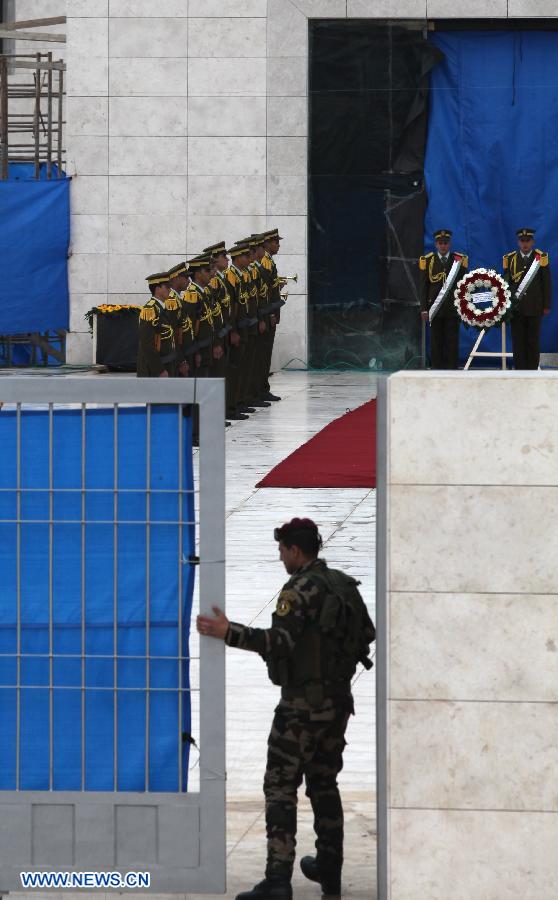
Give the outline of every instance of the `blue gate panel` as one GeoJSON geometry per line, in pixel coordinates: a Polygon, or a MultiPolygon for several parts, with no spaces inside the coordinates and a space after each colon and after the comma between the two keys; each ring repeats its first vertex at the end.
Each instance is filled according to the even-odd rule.
{"type": "Polygon", "coordinates": [[[3,464],[0,468],[0,790],[180,791],[187,788],[190,711],[188,646],[193,589],[194,519],[191,423],[175,405],[113,409],[29,410],[0,412],[0,443],[3,448],[3,464]]]}

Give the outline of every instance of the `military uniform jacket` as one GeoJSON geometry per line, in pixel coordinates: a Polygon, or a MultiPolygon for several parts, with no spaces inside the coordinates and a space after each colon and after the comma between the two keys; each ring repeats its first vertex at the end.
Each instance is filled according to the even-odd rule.
{"type": "MultiPolygon", "coordinates": [[[[326,658],[318,651],[319,662],[314,653],[307,653],[309,635],[316,632],[323,623],[326,604],[334,604],[329,608],[339,610],[339,602],[328,585],[326,561],[315,559],[295,573],[284,586],[279,596],[270,629],[258,629],[231,622],[225,639],[227,645],[257,652],[266,661],[272,680],[288,690],[291,686],[298,693],[297,688],[312,684],[321,686],[329,690],[336,686],[348,693],[350,689],[350,676],[344,666],[332,668],[329,654],[326,658]],[[275,677],[282,669],[285,674],[285,679],[275,677]]],[[[357,582],[343,575],[343,580],[351,582],[364,614],[362,618],[362,632],[367,644],[374,639],[375,631],[362,600],[356,589],[357,582]]],[[[354,672],[355,662],[353,657],[350,671],[354,672]]]]}
{"type": "MultiPolygon", "coordinates": [[[[442,288],[455,260],[461,260],[461,267],[456,280],[455,287],[462,276],[467,272],[468,260],[464,254],[455,252],[449,252],[446,263],[442,261],[437,252],[431,252],[419,258],[419,289],[420,307],[422,312],[428,311],[433,304],[442,288]]],[[[436,315],[443,318],[458,318],[458,313],[453,300],[453,290],[445,299],[436,315]]]]}
{"type": "Polygon", "coordinates": [[[196,351],[206,351],[213,346],[214,332],[211,298],[206,288],[199,286],[196,282],[192,281],[184,295],[184,299],[186,303],[196,304],[196,319],[195,332],[196,340],[194,344],[196,351]]]}
{"type": "Polygon", "coordinates": [[[139,347],[138,345],[137,372],[138,377],[159,377],[164,369],[172,376],[176,375],[177,357],[174,334],[174,318],[168,310],[162,307],[155,298],[151,297],[140,312],[138,332],[139,347]]]}
{"type": "Polygon", "coordinates": [[[512,311],[520,315],[529,317],[542,316],[545,309],[551,309],[551,278],[548,254],[540,250],[534,250],[524,258],[518,249],[504,255],[503,261],[504,277],[510,286],[512,294],[512,311]],[[534,260],[539,259],[540,265],[536,274],[516,306],[514,302],[514,297],[518,287],[534,260]]]}
{"type": "Polygon", "coordinates": [[[261,267],[267,274],[269,281],[268,295],[272,313],[277,317],[279,321],[280,309],[285,303],[281,296],[281,288],[279,282],[279,278],[276,265],[272,256],[266,251],[260,263],[261,267]]]}
{"type": "Polygon", "coordinates": [[[178,363],[182,362],[188,355],[188,351],[194,340],[195,324],[195,306],[193,310],[188,308],[188,304],[184,302],[184,294],[179,294],[171,288],[170,296],[165,302],[166,309],[173,328],[178,363]],[[192,320],[192,313],[194,314],[194,318],[192,320]]]}
{"type": "Polygon", "coordinates": [[[196,335],[198,308],[198,296],[196,292],[190,292],[189,289],[181,293],[180,298],[182,308],[181,317],[181,326],[182,332],[180,352],[181,349],[181,358],[189,361],[196,351],[196,335]]]}
{"type": "Polygon", "coordinates": [[[237,312],[237,316],[236,320],[238,328],[242,331],[249,329],[254,330],[258,320],[258,297],[257,286],[253,278],[252,272],[248,269],[239,269],[235,266],[231,266],[236,282],[237,312]]]}
{"type": "Polygon", "coordinates": [[[212,278],[209,284],[208,288],[210,296],[212,313],[214,324],[215,340],[220,342],[224,346],[228,341],[228,335],[233,330],[235,322],[234,317],[235,311],[235,307],[232,302],[233,292],[228,290],[226,278],[218,271],[212,278]]]}

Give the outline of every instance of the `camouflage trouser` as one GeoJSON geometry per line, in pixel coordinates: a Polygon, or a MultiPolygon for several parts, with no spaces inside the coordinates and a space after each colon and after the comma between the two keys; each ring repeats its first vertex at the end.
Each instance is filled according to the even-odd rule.
{"type": "Polygon", "coordinates": [[[297,819],[297,790],[304,776],[306,783],[306,793],[312,803],[318,862],[322,869],[335,871],[341,868],[343,857],[343,811],[337,783],[337,776],[343,766],[342,755],[345,745],[344,735],[349,717],[353,710],[352,697],[325,700],[319,707],[311,707],[305,700],[281,701],[277,707],[268,741],[268,756],[264,784],[266,805],[267,857],[266,876],[278,875],[291,879],[295,854],[297,819]]]}

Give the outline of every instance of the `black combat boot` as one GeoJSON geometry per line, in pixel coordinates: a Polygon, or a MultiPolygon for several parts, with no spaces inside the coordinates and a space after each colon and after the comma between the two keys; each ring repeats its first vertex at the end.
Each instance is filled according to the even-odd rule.
{"type": "Polygon", "coordinates": [[[293,896],[290,880],[282,878],[266,878],[256,885],[252,890],[243,892],[237,895],[236,900],[292,900],[293,896]]]}
{"type": "Polygon", "coordinates": [[[305,877],[312,881],[319,883],[322,889],[323,895],[339,896],[341,893],[341,870],[334,870],[327,871],[321,870],[316,859],[311,856],[305,856],[300,861],[300,866],[305,877]]]}

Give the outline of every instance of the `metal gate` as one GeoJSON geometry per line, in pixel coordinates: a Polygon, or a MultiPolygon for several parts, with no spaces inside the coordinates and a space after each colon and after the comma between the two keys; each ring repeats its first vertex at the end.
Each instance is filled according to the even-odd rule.
{"type": "MultiPolygon", "coordinates": [[[[149,781],[149,740],[146,732],[145,789],[131,792],[123,790],[89,791],[82,777],[82,790],[57,792],[51,778],[48,790],[0,790],[0,893],[22,890],[21,873],[63,873],[75,879],[71,886],[93,887],[92,874],[124,875],[133,871],[150,872],[149,890],[156,893],[221,892],[225,889],[225,676],[223,642],[202,639],[199,654],[199,688],[189,682],[185,688],[180,675],[177,692],[179,709],[183,691],[189,690],[194,709],[199,704],[199,731],[191,730],[199,742],[199,791],[151,791],[149,781]],[[83,873],[89,873],[89,880],[80,882],[83,873]]],[[[209,611],[213,603],[224,604],[224,537],[225,507],[224,456],[224,382],[220,380],[151,380],[120,376],[10,376],[0,377],[0,417],[12,410],[16,425],[14,470],[17,474],[13,522],[19,536],[26,488],[21,482],[22,422],[27,404],[44,405],[49,422],[48,437],[49,480],[45,492],[48,509],[47,524],[51,532],[57,521],[52,470],[55,451],[52,422],[58,408],[80,409],[83,424],[91,408],[112,409],[116,419],[124,408],[144,409],[147,423],[156,408],[175,406],[179,432],[185,404],[199,404],[200,424],[199,475],[199,542],[200,610],[209,611]]],[[[58,658],[52,644],[54,587],[51,573],[49,588],[48,694],[50,698],[50,753],[52,758],[53,670],[58,658]]],[[[20,578],[18,574],[16,593],[18,638],[16,690],[19,708],[21,690],[20,669],[26,653],[20,638],[21,613],[20,578]]],[[[182,501],[182,453],[167,462],[178,467],[175,526],[179,529],[186,525],[182,501]]],[[[106,464],[115,468],[113,521],[106,523],[116,531],[120,522],[117,451],[106,464]]],[[[151,693],[149,627],[145,653],[147,717],[151,693]]],[[[149,547],[151,500],[156,488],[147,479],[147,508],[144,523],[149,547]]],[[[183,661],[195,659],[183,648],[181,629],[175,665],[181,673],[183,661]]],[[[87,485],[82,477],[81,527],[85,529],[87,485]]],[[[89,688],[84,673],[79,688],[85,704],[89,688]]],[[[18,719],[18,751],[25,736],[18,719]]],[[[105,749],[109,756],[118,752],[117,742],[105,749]]],[[[117,675],[112,686],[115,709],[117,702],[117,675]]],[[[179,747],[184,735],[180,726],[175,737],[179,747]]],[[[87,652],[82,648],[82,670],[85,674],[87,652]]],[[[118,887],[117,880],[107,881],[103,887],[118,887]]],[[[16,565],[19,571],[20,541],[18,537],[16,565]]],[[[50,539],[49,569],[52,573],[52,543],[50,539]]],[[[85,455],[86,424],[81,431],[85,455]]],[[[176,562],[179,572],[185,560],[179,557],[176,562]]],[[[151,432],[146,434],[148,459],[151,432]]],[[[115,674],[118,661],[116,644],[114,654],[115,674]]],[[[145,607],[149,617],[149,595],[145,607]]]]}

